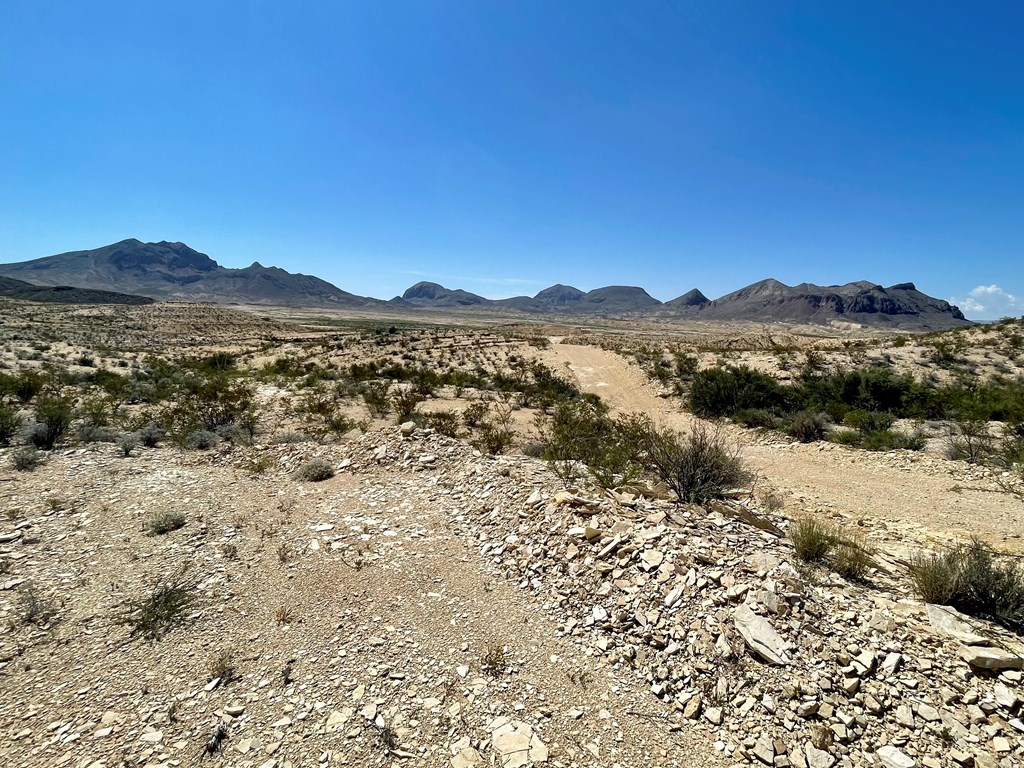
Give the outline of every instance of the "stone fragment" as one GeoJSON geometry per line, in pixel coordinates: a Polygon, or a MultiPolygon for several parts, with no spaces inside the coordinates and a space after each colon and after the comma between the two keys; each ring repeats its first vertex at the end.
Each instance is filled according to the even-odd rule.
{"type": "Polygon", "coordinates": [[[791,661],[784,641],[767,619],[754,613],[747,605],[741,605],[734,609],[732,614],[735,627],[751,651],[764,660],[777,665],[789,665],[791,661]]]}
{"type": "Polygon", "coordinates": [[[972,667],[992,671],[1008,669],[1024,669],[1024,657],[998,648],[975,646],[970,646],[960,648],[960,654],[972,667]]]}
{"type": "Polygon", "coordinates": [[[915,768],[916,762],[899,749],[890,745],[886,745],[879,748],[876,752],[876,756],[885,768],[915,768]]]}

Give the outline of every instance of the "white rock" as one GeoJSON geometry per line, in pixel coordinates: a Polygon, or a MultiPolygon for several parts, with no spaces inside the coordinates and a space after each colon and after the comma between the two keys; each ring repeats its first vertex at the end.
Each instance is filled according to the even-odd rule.
{"type": "Polygon", "coordinates": [[[733,620],[737,630],[743,638],[750,650],[766,661],[779,665],[789,665],[791,660],[787,651],[785,642],[778,634],[767,619],[754,613],[747,605],[742,605],[733,610],[733,620]]]}

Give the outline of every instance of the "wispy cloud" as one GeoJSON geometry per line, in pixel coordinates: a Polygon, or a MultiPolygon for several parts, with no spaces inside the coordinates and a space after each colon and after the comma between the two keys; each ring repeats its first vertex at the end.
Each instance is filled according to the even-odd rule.
{"type": "Polygon", "coordinates": [[[970,290],[964,298],[950,298],[951,302],[958,305],[965,314],[976,319],[996,319],[1000,317],[1018,314],[1024,307],[1024,303],[1015,295],[1005,290],[995,283],[987,285],[980,285],[970,290]]]}

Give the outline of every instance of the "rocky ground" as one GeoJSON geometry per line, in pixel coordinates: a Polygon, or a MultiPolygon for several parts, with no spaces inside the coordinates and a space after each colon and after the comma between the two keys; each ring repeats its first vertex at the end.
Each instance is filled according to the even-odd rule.
{"type": "Polygon", "coordinates": [[[338,445],[267,446],[253,449],[274,457],[274,467],[253,476],[240,452],[196,454],[161,447],[123,459],[108,445],[59,452],[35,474],[0,478],[8,520],[3,531],[3,684],[0,706],[6,725],[0,750],[5,765],[439,765],[763,765],[1013,766],[1024,760],[1020,681],[1024,650],[1006,634],[906,599],[896,564],[882,557],[866,586],[796,568],[782,519],[766,516],[750,499],[691,509],[626,493],[601,496],[563,491],[544,463],[527,457],[485,457],[460,441],[394,427],[338,445]],[[125,599],[139,596],[183,567],[197,598],[184,621],[159,641],[144,641],[113,621],[125,599]],[[328,459],[339,473],[321,484],[297,481],[292,470],[315,455],[328,459]],[[186,526],[161,536],[143,533],[150,514],[169,509],[186,511],[186,526]],[[55,611],[52,617],[26,621],[27,593],[55,611]],[[230,674],[212,666],[223,653],[230,654],[230,674]]]}

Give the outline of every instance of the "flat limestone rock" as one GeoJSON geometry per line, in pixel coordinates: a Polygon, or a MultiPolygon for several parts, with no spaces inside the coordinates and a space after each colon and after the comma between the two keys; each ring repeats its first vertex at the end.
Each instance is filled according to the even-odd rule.
{"type": "Polygon", "coordinates": [[[982,669],[994,671],[1009,669],[1024,669],[1024,657],[998,648],[974,646],[966,646],[961,648],[960,654],[971,666],[982,669]]]}
{"type": "Polygon", "coordinates": [[[532,727],[524,722],[500,718],[491,725],[495,725],[491,737],[492,749],[499,755],[500,764],[508,768],[520,768],[529,764],[546,762],[548,755],[548,749],[533,732],[532,727]]]}
{"type": "Polygon", "coordinates": [[[876,751],[876,755],[885,768],[915,768],[916,762],[900,750],[890,745],[881,747],[876,751]]]}
{"type": "Polygon", "coordinates": [[[733,610],[733,619],[735,627],[742,637],[750,650],[757,656],[770,663],[783,666],[791,664],[791,659],[786,649],[785,642],[775,630],[767,619],[754,613],[747,605],[742,605],[733,610]]]}
{"type": "Polygon", "coordinates": [[[974,646],[987,646],[992,645],[988,639],[974,632],[970,624],[963,620],[958,612],[950,607],[933,604],[927,604],[926,608],[930,626],[939,633],[954,638],[965,645],[974,646]]]}

